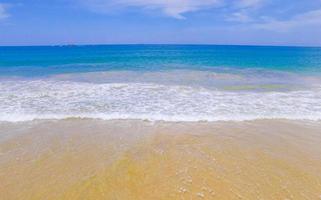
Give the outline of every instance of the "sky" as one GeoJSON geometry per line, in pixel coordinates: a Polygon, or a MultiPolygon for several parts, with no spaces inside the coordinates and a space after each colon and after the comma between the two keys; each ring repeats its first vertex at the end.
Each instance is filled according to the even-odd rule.
{"type": "Polygon", "coordinates": [[[0,46],[15,45],[51,45],[74,44],[194,44],[261,45],[312,46],[321,46],[321,0],[0,0],[0,46]]]}

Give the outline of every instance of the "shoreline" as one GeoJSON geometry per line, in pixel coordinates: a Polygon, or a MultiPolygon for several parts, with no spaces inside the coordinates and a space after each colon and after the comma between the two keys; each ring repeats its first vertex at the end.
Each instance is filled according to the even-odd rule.
{"type": "Polygon", "coordinates": [[[126,115],[112,115],[108,117],[103,115],[94,116],[85,116],[51,115],[45,115],[40,118],[35,117],[35,115],[28,115],[23,119],[18,117],[14,115],[5,116],[6,120],[0,120],[0,124],[17,124],[40,123],[50,122],[69,121],[94,121],[117,122],[128,122],[147,123],[151,123],[153,124],[158,123],[162,124],[163,123],[173,124],[180,123],[192,124],[197,123],[204,124],[227,123],[257,122],[271,121],[290,122],[305,123],[309,124],[314,123],[320,123],[321,119],[318,117],[313,117],[311,116],[303,118],[301,117],[291,117],[293,118],[286,117],[282,118],[254,117],[235,117],[235,119],[231,118],[223,119],[225,118],[219,119],[214,118],[212,119],[204,117],[204,120],[200,116],[188,118],[181,116],[169,117],[160,115],[155,117],[149,117],[146,115],[137,115],[137,117],[129,117],[126,115]]]}

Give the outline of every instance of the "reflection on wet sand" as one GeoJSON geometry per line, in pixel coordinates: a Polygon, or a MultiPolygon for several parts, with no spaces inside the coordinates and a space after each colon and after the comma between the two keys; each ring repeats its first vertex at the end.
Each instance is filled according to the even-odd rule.
{"type": "Polygon", "coordinates": [[[268,120],[264,121],[240,122],[193,123],[169,123],[161,122],[155,123],[135,121],[65,120],[7,124],[0,124],[0,189],[1,199],[69,199],[200,199],[321,199],[321,142],[321,125],[318,121],[313,123],[305,122],[268,120]]]}

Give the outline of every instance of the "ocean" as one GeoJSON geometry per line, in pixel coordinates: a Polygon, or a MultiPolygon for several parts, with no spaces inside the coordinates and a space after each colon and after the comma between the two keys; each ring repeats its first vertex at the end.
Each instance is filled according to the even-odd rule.
{"type": "Polygon", "coordinates": [[[297,47],[239,46],[193,45],[94,45],[92,46],[59,46],[25,47],[0,47],[0,121],[25,121],[40,119],[89,118],[112,120],[110,119],[138,119],[156,121],[236,121],[259,119],[284,119],[321,120],[321,48],[297,47]]]}

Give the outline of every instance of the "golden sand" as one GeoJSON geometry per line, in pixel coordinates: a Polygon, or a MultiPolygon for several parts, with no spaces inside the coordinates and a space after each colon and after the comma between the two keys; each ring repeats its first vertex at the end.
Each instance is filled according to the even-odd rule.
{"type": "Polygon", "coordinates": [[[260,121],[232,123],[156,123],[133,121],[66,120],[51,122],[35,122],[16,124],[0,124],[0,199],[7,200],[79,199],[84,200],[90,199],[95,200],[172,199],[294,199],[321,199],[321,123],[314,123],[287,121],[260,121]]]}

